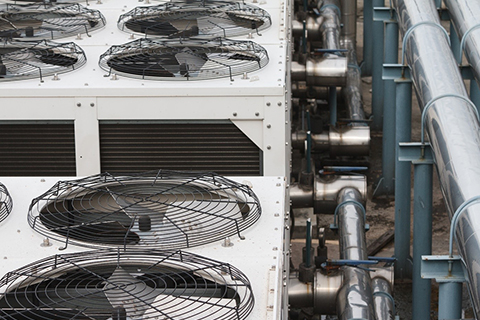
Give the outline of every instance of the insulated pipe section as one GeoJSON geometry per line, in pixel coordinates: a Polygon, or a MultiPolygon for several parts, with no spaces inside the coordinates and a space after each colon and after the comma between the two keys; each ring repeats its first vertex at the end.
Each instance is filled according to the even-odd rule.
{"type": "Polygon", "coordinates": [[[341,57],[334,55],[330,55],[319,58],[311,58],[307,59],[306,64],[302,64],[296,61],[291,62],[291,75],[292,81],[306,81],[307,85],[312,86],[345,86],[346,82],[347,64],[347,60],[345,57],[341,57]]]}
{"type": "MultiPolygon", "coordinates": [[[[393,0],[401,29],[404,34],[413,26],[417,25],[407,40],[406,55],[408,64],[410,65],[421,107],[432,101],[431,107],[427,110],[425,124],[435,158],[443,194],[450,216],[466,201],[480,194],[480,168],[477,163],[480,158],[480,126],[472,107],[467,101],[457,96],[467,97],[467,93],[456,62],[444,33],[440,28],[426,23],[440,23],[433,1],[393,0]],[[445,97],[446,93],[452,97],[445,97]]],[[[480,318],[480,287],[477,282],[480,277],[480,221],[480,205],[474,205],[466,209],[460,217],[455,231],[459,252],[466,267],[470,294],[476,318],[480,318]]],[[[476,1],[468,1],[469,6],[476,1]]]]}
{"type": "Polygon", "coordinates": [[[303,308],[314,307],[314,314],[335,314],[336,310],[336,303],[337,295],[341,286],[342,286],[343,276],[341,272],[326,275],[317,270],[314,279],[314,283],[304,283],[300,281],[295,276],[289,279],[288,293],[290,306],[294,308],[303,308]]]}
{"type": "Polygon", "coordinates": [[[339,292],[337,298],[337,315],[339,320],[349,320],[353,319],[372,320],[376,320],[373,308],[373,294],[370,281],[371,281],[369,274],[367,271],[354,267],[341,267],[344,274],[344,283],[339,292]]]}
{"type": "Polygon", "coordinates": [[[356,20],[357,0],[341,0],[342,16],[343,27],[341,30],[341,39],[348,39],[352,42],[355,47],[356,43],[356,20]]]}
{"type": "MultiPolygon", "coordinates": [[[[307,16],[305,19],[305,26],[306,36],[310,39],[321,39],[322,35],[320,28],[323,22],[323,16],[317,17],[307,16]]],[[[292,35],[298,38],[303,37],[304,29],[303,21],[300,21],[297,17],[297,20],[292,20],[292,35]]]]}
{"type": "Polygon", "coordinates": [[[340,205],[338,211],[338,228],[340,251],[340,259],[351,260],[368,260],[367,251],[365,232],[365,224],[364,213],[359,206],[351,201],[362,203],[364,199],[360,192],[356,188],[346,187],[341,190],[338,194],[338,204],[340,205]]]}
{"type": "MultiPolygon", "coordinates": [[[[367,126],[343,126],[338,128],[330,128],[329,133],[312,134],[312,149],[317,151],[324,152],[328,151],[333,156],[369,156],[370,136],[370,128],[367,126]]],[[[295,149],[304,149],[307,136],[305,132],[302,131],[292,132],[292,144],[295,149]]]]}
{"type": "Polygon", "coordinates": [[[395,318],[394,310],[395,310],[394,302],[392,292],[392,287],[389,281],[382,277],[375,277],[372,281],[372,285],[374,300],[374,308],[377,320],[394,320],[395,318]]]}
{"type": "Polygon", "coordinates": [[[314,207],[316,213],[333,214],[338,204],[338,196],[341,190],[348,188],[354,188],[361,196],[356,200],[365,206],[367,195],[367,183],[366,176],[360,175],[326,175],[318,176],[316,176],[313,189],[306,187],[306,188],[296,184],[292,184],[290,188],[290,197],[293,208],[299,208],[314,207]]]}
{"type": "Polygon", "coordinates": [[[321,0],[316,4],[322,18],[323,16],[323,22],[320,26],[320,30],[322,35],[323,45],[325,49],[340,49],[340,13],[340,7],[341,5],[339,0],[321,0]]]}
{"type": "MultiPolygon", "coordinates": [[[[338,195],[338,203],[340,206],[338,210],[338,229],[340,248],[340,258],[348,260],[368,260],[365,233],[365,220],[363,211],[353,201],[358,202],[362,200],[360,192],[354,188],[343,188],[338,195]]],[[[338,318],[342,320],[353,319],[358,319],[375,320],[373,293],[369,272],[359,268],[346,266],[342,267],[344,275],[344,283],[338,294],[337,301],[337,312],[338,318]]]]}
{"type": "MultiPolygon", "coordinates": [[[[480,83],[480,5],[480,1],[462,0],[445,0],[456,31],[460,39],[463,39],[465,52],[465,55],[474,72],[475,79],[480,83]]],[[[458,53],[461,57],[462,53],[458,51],[458,53]]]]}

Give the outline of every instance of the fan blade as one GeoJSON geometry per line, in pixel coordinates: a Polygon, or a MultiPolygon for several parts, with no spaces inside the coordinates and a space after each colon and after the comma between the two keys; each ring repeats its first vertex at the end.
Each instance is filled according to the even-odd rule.
{"type": "Polygon", "coordinates": [[[177,32],[171,34],[170,36],[173,37],[191,37],[195,36],[199,34],[199,25],[197,24],[197,20],[193,19],[181,19],[177,20],[171,20],[170,23],[173,27],[177,29],[177,32]]]}
{"type": "Polygon", "coordinates": [[[190,48],[185,48],[180,52],[174,55],[179,65],[185,65],[187,70],[183,70],[187,73],[199,71],[203,66],[208,59],[207,55],[203,53],[194,53],[190,48]]]}
{"type": "Polygon", "coordinates": [[[137,279],[120,266],[118,266],[109,278],[103,289],[104,292],[112,307],[120,307],[125,309],[128,317],[133,318],[142,318],[146,310],[150,309],[152,304],[158,295],[155,289],[148,286],[141,280],[137,279]]]}

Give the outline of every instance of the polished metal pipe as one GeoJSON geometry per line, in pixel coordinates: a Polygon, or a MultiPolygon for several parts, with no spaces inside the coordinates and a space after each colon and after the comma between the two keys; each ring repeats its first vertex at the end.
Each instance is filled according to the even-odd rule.
{"type": "MultiPolygon", "coordinates": [[[[367,125],[363,127],[347,126],[336,128],[330,128],[329,133],[312,134],[312,149],[322,152],[327,150],[333,156],[366,156],[369,154],[370,138],[370,129],[367,125]]],[[[306,132],[302,131],[297,131],[292,133],[292,146],[296,149],[305,149],[306,132]]]]}
{"type": "Polygon", "coordinates": [[[337,202],[340,206],[337,214],[340,251],[340,259],[351,260],[368,260],[365,232],[365,224],[364,213],[358,205],[349,201],[363,202],[362,196],[358,190],[347,186],[338,193],[337,202]]]}
{"type": "Polygon", "coordinates": [[[319,10],[321,18],[323,16],[323,22],[320,26],[320,30],[322,35],[323,45],[325,49],[340,49],[340,13],[341,15],[340,9],[341,5],[339,0],[325,0],[321,1],[318,1],[317,6],[319,10]]]}
{"type": "Polygon", "coordinates": [[[374,303],[370,277],[368,271],[354,267],[347,267],[341,267],[344,275],[344,283],[338,293],[337,300],[337,315],[340,320],[360,319],[369,320],[375,320],[375,313],[373,307],[374,303]]]}
{"type": "MultiPolygon", "coordinates": [[[[354,188],[343,188],[338,195],[338,203],[340,206],[338,212],[338,229],[340,249],[340,258],[348,260],[368,260],[365,233],[365,223],[364,214],[358,205],[347,201],[362,201],[360,192],[354,188]]],[[[351,267],[343,267],[344,277],[344,283],[338,294],[337,301],[337,314],[340,320],[358,319],[375,320],[375,315],[373,305],[373,294],[369,272],[362,269],[351,267]]]]}
{"type": "Polygon", "coordinates": [[[356,20],[357,0],[341,0],[342,16],[343,27],[341,30],[341,38],[351,40],[354,46],[356,45],[356,20]]]}
{"type": "Polygon", "coordinates": [[[290,187],[290,199],[294,208],[305,208],[313,206],[316,214],[320,213],[327,214],[333,214],[338,204],[338,196],[341,190],[352,188],[356,190],[360,195],[357,201],[363,205],[365,205],[367,197],[367,181],[366,176],[360,175],[317,175],[313,184],[313,188],[309,186],[302,186],[298,184],[292,184],[290,187]]]}
{"type": "MultiPolygon", "coordinates": [[[[443,30],[431,23],[441,24],[433,1],[393,0],[401,29],[404,34],[413,26],[417,25],[406,42],[406,55],[422,110],[433,99],[444,96],[434,102],[426,112],[425,125],[433,150],[442,191],[450,216],[466,201],[480,194],[480,168],[477,163],[480,158],[480,126],[473,108],[469,103],[458,96],[468,98],[462,77],[443,30]]],[[[470,294],[476,318],[480,318],[480,288],[477,284],[480,277],[480,240],[480,224],[478,220],[480,213],[480,206],[476,205],[466,209],[460,218],[456,228],[457,245],[466,267],[470,294]]],[[[475,1],[468,1],[470,5],[475,1]]]]}
{"type": "MultiPolygon", "coordinates": [[[[322,35],[320,29],[322,23],[324,18],[322,16],[316,17],[310,16],[305,17],[305,30],[307,34],[309,40],[320,40],[322,35]]],[[[295,37],[303,37],[304,29],[303,21],[297,19],[292,21],[292,35],[295,37]]]]}
{"type": "Polygon", "coordinates": [[[392,287],[389,281],[383,277],[376,277],[372,279],[372,285],[374,300],[374,305],[376,317],[377,320],[394,320],[395,316],[394,312],[395,308],[394,304],[392,287]]]}
{"type": "MultiPolygon", "coordinates": [[[[476,81],[480,83],[480,26],[479,28],[480,20],[480,1],[462,0],[444,0],[447,7],[454,26],[458,36],[462,40],[465,36],[464,43],[465,55],[473,70],[476,81]]],[[[461,57],[463,53],[459,52],[458,53],[461,57]]]]}

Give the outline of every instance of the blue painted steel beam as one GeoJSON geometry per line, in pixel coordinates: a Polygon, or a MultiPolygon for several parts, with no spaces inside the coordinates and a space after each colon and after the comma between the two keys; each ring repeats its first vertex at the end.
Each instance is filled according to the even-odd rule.
{"type": "Polygon", "coordinates": [[[363,61],[361,64],[361,68],[362,76],[372,76],[373,54],[373,25],[373,7],[380,7],[384,6],[384,0],[364,0],[364,7],[363,11],[364,17],[364,29],[363,42],[364,46],[363,51],[363,61]]]}
{"type": "Polygon", "coordinates": [[[453,319],[460,319],[462,312],[462,283],[466,281],[465,276],[465,272],[463,265],[459,256],[423,256],[421,264],[421,274],[424,279],[435,279],[439,284],[439,299],[438,320],[453,319]]]}
{"type": "Polygon", "coordinates": [[[399,160],[400,153],[399,150],[401,142],[411,142],[411,136],[412,97],[412,83],[411,79],[401,78],[396,80],[396,121],[395,126],[396,130],[395,149],[396,156],[395,173],[395,256],[398,260],[395,264],[395,277],[398,279],[403,279],[408,277],[409,264],[408,259],[410,256],[410,225],[411,221],[410,217],[411,189],[411,163],[399,160]]]}
{"type": "Polygon", "coordinates": [[[414,164],[414,199],[413,248],[413,263],[412,286],[412,313],[413,319],[430,319],[431,290],[431,279],[422,279],[421,272],[421,267],[422,255],[430,255],[432,250],[432,209],[433,175],[433,161],[430,163],[422,163],[418,162],[414,164]]]}

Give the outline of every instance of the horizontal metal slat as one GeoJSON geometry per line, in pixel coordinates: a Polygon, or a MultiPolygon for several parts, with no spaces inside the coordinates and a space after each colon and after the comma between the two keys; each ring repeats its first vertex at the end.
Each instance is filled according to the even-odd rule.
{"type": "Polygon", "coordinates": [[[20,123],[8,123],[2,122],[0,125],[0,175],[9,176],[74,176],[76,173],[74,127],[73,122],[68,124],[42,123],[35,122],[29,123],[24,122],[20,123]]]}
{"type": "Polygon", "coordinates": [[[233,124],[217,124],[213,123],[205,124],[160,123],[156,124],[149,123],[144,125],[138,123],[100,123],[100,142],[102,171],[119,172],[134,172],[157,169],[214,171],[226,175],[260,175],[261,162],[260,149],[233,124]]]}

